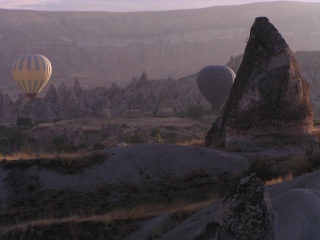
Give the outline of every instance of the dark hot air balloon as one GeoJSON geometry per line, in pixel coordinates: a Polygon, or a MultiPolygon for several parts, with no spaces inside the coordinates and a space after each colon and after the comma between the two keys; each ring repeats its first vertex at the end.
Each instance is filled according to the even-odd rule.
{"type": "Polygon", "coordinates": [[[224,102],[228,99],[230,91],[236,75],[233,70],[228,67],[220,65],[212,65],[204,67],[199,71],[197,78],[197,84],[199,89],[202,94],[206,99],[212,106],[212,107],[216,109],[220,109],[224,102]]]}
{"type": "Polygon", "coordinates": [[[51,62],[45,57],[41,55],[35,54],[27,54],[17,58],[14,62],[12,68],[12,75],[14,79],[25,93],[30,100],[33,100],[36,96],[43,88],[49,80],[52,72],[51,62]]]}

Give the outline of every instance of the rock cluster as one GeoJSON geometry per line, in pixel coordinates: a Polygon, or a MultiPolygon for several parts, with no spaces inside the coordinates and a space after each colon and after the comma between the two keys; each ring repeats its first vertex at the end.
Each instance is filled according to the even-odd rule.
{"type": "MultiPolygon", "coordinates": [[[[76,78],[73,87],[68,87],[63,83],[56,89],[52,84],[48,89],[44,98],[31,102],[25,97],[21,95],[11,109],[16,109],[15,120],[17,116],[31,118],[35,122],[45,122],[52,121],[56,119],[73,119],[83,117],[98,117],[106,118],[123,116],[133,112],[149,112],[154,113],[159,116],[168,117],[173,116],[177,113],[187,110],[189,106],[201,105],[204,109],[209,109],[210,105],[203,97],[196,86],[195,75],[176,80],[171,79],[159,80],[149,80],[147,75],[144,71],[140,78],[133,78],[132,82],[123,88],[114,83],[110,89],[103,87],[98,87],[91,89],[83,89],[79,81],[76,78]]],[[[8,112],[4,108],[3,111],[8,112]]]]}
{"type": "Polygon", "coordinates": [[[223,143],[225,147],[246,150],[284,146],[303,146],[310,142],[316,141],[312,138],[313,122],[313,112],[310,101],[309,92],[309,86],[301,74],[294,55],[282,36],[266,17],[257,17],[251,29],[250,35],[240,67],[229,97],[224,108],[219,117],[213,124],[211,129],[206,136],[206,142],[207,146],[223,143]]]}

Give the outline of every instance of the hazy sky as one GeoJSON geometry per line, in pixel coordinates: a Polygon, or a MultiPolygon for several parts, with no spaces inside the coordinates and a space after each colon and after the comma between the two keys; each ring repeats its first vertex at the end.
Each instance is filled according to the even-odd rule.
{"type": "MultiPolygon", "coordinates": [[[[0,8],[9,9],[29,9],[36,10],[59,11],[66,11],[71,10],[80,11],[115,11],[119,12],[134,11],[138,11],[161,10],[193,8],[198,8],[219,5],[240,4],[256,2],[270,2],[276,0],[204,0],[0,0],[0,8]]],[[[300,2],[320,2],[320,0],[297,0],[300,2]]]]}

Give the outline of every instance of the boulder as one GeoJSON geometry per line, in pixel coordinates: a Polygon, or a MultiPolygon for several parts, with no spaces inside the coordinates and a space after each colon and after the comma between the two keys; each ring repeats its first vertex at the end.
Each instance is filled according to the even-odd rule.
{"type": "Polygon", "coordinates": [[[253,239],[266,240],[273,240],[274,238],[273,221],[274,215],[270,197],[264,186],[263,182],[254,174],[241,179],[239,183],[233,188],[225,198],[222,205],[218,210],[213,221],[207,224],[205,232],[204,232],[195,239],[199,240],[209,239],[220,240],[249,240],[253,239]]]}
{"type": "Polygon", "coordinates": [[[254,174],[253,174],[240,180],[240,181],[229,193],[224,200],[223,204],[215,216],[215,221],[220,226],[217,232],[218,239],[228,239],[230,240],[235,239],[240,240],[251,239],[270,240],[274,239],[273,224],[273,211],[271,201],[269,195],[264,186],[263,182],[254,174]]]}
{"type": "Polygon", "coordinates": [[[304,148],[309,145],[316,146],[316,138],[312,135],[313,125],[313,112],[310,101],[308,84],[302,76],[293,53],[282,36],[266,17],[258,17],[253,24],[242,61],[240,66],[228,99],[218,118],[213,124],[211,129],[206,136],[206,145],[209,146],[217,144],[223,144],[226,148],[230,148],[242,150],[254,150],[266,148],[300,147],[304,148]]]}

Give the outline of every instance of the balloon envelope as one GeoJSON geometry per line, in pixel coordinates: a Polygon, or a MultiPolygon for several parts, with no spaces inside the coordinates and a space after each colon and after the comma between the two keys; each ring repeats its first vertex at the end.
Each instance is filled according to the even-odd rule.
{"type": "Polygon", "coordinates": [[[14,62],[12,68],[12,75],[14,79],[30,99],[33,100],[36,96],[43,88],[49,80],[52,72],[52,67],[50,61],[45,57],[41,55],[35,54],[27,54],[17,58],[14,62]]]}
{"type": "Polygon", "coordinates": [[[212,106],[212,107],[216,109],[220,109],[224,102],[228,99],[232,85],[236,76],[232,69],[228,67],[220,65],[211,65],[205,67],[201,69],[197,77],[197,84],[199,89],[202,94],[206,99],[212,106]]]}

